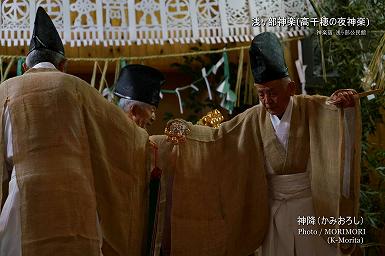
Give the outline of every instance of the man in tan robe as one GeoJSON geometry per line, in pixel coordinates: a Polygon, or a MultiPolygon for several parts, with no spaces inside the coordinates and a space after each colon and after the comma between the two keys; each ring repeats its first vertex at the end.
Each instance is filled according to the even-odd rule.
{"type": "MultiPolygon", "coordinates": [[[[339,251],[322,240],[320,230],[327,228],[350,228],[354,227],[328,223],[317,225],[318,217],[357,217],[358,210],[360,158],[360,126],[359,105],[353,96],[355,92],[349,90],[337,91],[331,98],[330,104],[326,104],[327,96],[294,96],[294,83],[289,79],[280,44],[274,33],[263,33],[254,38],[250,51],[253,73],[261,104],[253,107],[223,124],[217,129],[193,125],[181,120],[170,121],[166,130],[168,136],[153,136],[159,147],[159,165],[165,175],[162,198],[160,221],[166,223],[158,229],[158,252],[161,243],[168,240],[169,254],[178,256],[191,255],[211,256],[215,255],[244,256],[251,254],[261,246],[263,255],[338,255],[339,251]],[[299,217],[315,217],[316,223],[301,226],[297,221],[299,217]],[[299,230],[302,226],[306,230],[317,230],[317,235],[300,235],[299,230]],[[346,106],[350,108],[351,116],[347,114],[346,106]]],[[[334,243],[344,252],[350,252],[355,244],[334,243]]]]}
{"type": "Polygon", "coordinates": [[[64,49],[59,36],[52,22],[43,9],[39,7],[36,16],[34,31],[27,60],[28,71],[24,75],[6,80],[0,87],[1,116],[3,124],[0,128],[2,139],[0,145],[0,177],[3,182],[1,189],[0,243],[2,256],[43,256],[60,255],[67,256],[102,255],[143,255],[145,248],[149,173],[148,168],[148,134],[131,120],[116,106],[106,101],[96,90],[80,79],[62,72],[65,60],[64,49]]]}

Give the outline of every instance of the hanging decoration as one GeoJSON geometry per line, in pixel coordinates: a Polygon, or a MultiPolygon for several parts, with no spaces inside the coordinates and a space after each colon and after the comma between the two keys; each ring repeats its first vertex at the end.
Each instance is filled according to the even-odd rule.
{"type": "MultiPolygon", "coordinates": [[[[204,51],[183,53],[155,55],[147,56],[119,58],[68,58],[67,61],[90,61],[94,62],[92,76],[90,86],[95,87],[98,72],[102,73],[99,83],[99,92],[110,101],[114,101],[114,86],[109,87],[106,78],[109,63],[115,62],[115,84],[121,68],[132,62],[142,62],[146,60],[165,58],[173,58],[185,56],[193,56],[209,54],[222,53],[221,59],[207,71],[205,67],[201,71],[202,77],[188,85],[178,87],[174,90],[161,90],[160,95],[162,99],[164,94],[175,94],[178,98],[180,111],[183,115],[183,100],[180,92],[191,88],[196,91],[198,91],[197,83],[204,81],[207,89],[209,100],[213,99],[211,88],[208,78],[208,76],[217,74],[220,67],[224,66],[223,81],[217,86],[216,91],[220,93],[222,100],[220,105],[231,113],[235,106],[241,105],[240,99],[243,69],[244,54],[244,50],[249,48],[248,45],[238,47],[204,51]],[[239,51],[239,57],[238,68],[235,91],[230,89],[230,76],[228,52],[239,51]],[[98,63],[104,62],[103,70],[98,63]]],[[[8,73],[13,62],[17,59],[17,75],[22,75],[22,64],[25,60],[25,56],[0,55],[0,69],[1,79],[5,80],[4,75],[8,73]],[[3,74],[3,64],[4,59],[10,59],[6,70],[3,74]]],[[[254,102],[254,86],[252,75],[250,68],[249,58],[247,58],[247,64],[246,75],[244,81],[243,104],[252,105],[254,102]]],[[[300,40],[302,37],[290,38],[282,41],[300,40]]]]}
{"type": "Polygon", "coordinates": [[[220,104],[221,107],[224,108],[229,111],[230,115],[231,114],[234,108],[237,97],[235,93],[235,92],[230,89],[230,82],[229,84],[230,74],[228,56],[226,52],[223,53],[224,65],[224,79],[222,83],[217,87],[216,91],[220,93],[220,98],[221,96],[222,100],[220,104]]]}
{"type": "Polygon", "coordinates": [[[235,88],[235,92],[237,97],[236,103],[236,107],[239,107],[240,105],[240,104],[241,86],[243,70],[244,54],[244,49],[240,50],[239,58],[237,75],[237,79],[235,88]]]}
{"type": "Polygon", "coordinates": [[[23,74],[23,65],[25,61],[25,58],[21,57],[19,57],[18,60],[17,64],[17,68],[16,72],[17,76],[19,76],[23,74]]]}
{"type": "MultiPolygon", "coordinates": [[[[113,82],[114,86],[116,84],[119,77],[121,68],[122,68],[121,63],[121,61],[117,60],[116,62],[115,69],[114,84],[113,82]]],[[[125,66],[124,64],[123,68],[125,66]]]]}
{"type": "Polygon", "coordinates": [[[109,87],[108,86],[102,90],[102,96],[106,98],[109,102],[114,102],[115,98],[114,96],[115,86],[119,77],[120,73],[120,70],[127,65],[127,63],[124,59],[118,60],[120,59],[116,60],[115,74],[113,86],[109,87]]]}
{"type": "Polygon", "coordinates": [[[63,44],[75,47],[97,45],[110,46],[143,45],[164,44],[165,42],[185,44],[198,42],[210,44],[233,42],[246,42],[252,40],[254,36],[263,31],[277,32],[277,35],[283,38],[296,36],[308,32],[312,27],[290,24],[286,22],[276,26],[269,25],[268,19],[271,15],[288,18],[313,16],[302,0],[211,0],[147,0],[143,1],[125,0],[36,0],[32,1],[20,0],[1,0],[0,5],[0,44],[8,46],[22,46],[28,44],[31,36],[30,29],[33,24],[36,11],[39,6],[43,7],[51,18],[63,40],[63,44]],[[265,24],[256,21],[260,21],[264,19],[265,24]]]}
{"type": "Polygon", "coordinates": [[[183,104],[182,99],[180,93],[180,91],[185,90],[191,88],[197,91],[199,91],[199,89],[193,84],[191,84],[186,86],[175,88],[177,89],[173,90],[162,89],[160,93],[160,98],[163,99],[164,95],[162,94],[173,94],[177,95],[179,104],[180,113],[182,114],[184,113],[183,108],[183,104]]]}
{"type": "Polygon", "coordinates": [[[90,84],[92,87],[95,87],[96,76],[98,65],[98,61],[95,61],[94,64],[92,76],[90,84]]]}
{"type": "Polygon", "coordinates": [[[13,57],[8,64],[3,74],[3,69],[2,67],[3,63],[2,62],[2,58],[0,58],[0,62],[1,70],[0,68],[1,77],[0,82],[3,82],[7,77],[11,67],[12,67],[13,64],[16,58],[17,57],[13,57]]]}
{"type": "Polygon", "coordinates": [[[203,77],[195,81],[191,84],[187,86],[179,87],[174,90],[161,90],[161,94],[167,93],[172,94],[176,94],[178,98],[179,102],[180,109],[180,113],[183,114],[183,105],[181,96],[180,91],[185,89],[192,88],[197,91],[200,90],[194,85],[201,81],[204,80],[208,92],[208,96],[211,101],[212,99],[211,85],[208,80],[208,76],[212,74],[216,74],[219,68],[224,64],[224,78],[222,83],[217,87],[216,91],[220,93],[222,100],[220,106],[228,110],[231,115],[234,108],[237,97],[234,91],[231,90],[229,80],[230,75],[228,56],[226,50],[224,49],[222,54],[222,58],[206,72],[206,68],[202,68],[201,72],[203,77]]]}
{"type": "Polygon", "coordinates": [[[105,88],[104,88],[102,92],[102,96],[108,100],[109,102],[113,102],[114,100],[114,87],[107,87],[105,88]]]}
{"type": "Polygon", "coordinates": [[[108,84],[106,79],[106,75],[108,67],[109,61],[105,61],[102,73],[102,76],[100,80],[99,91],[101,93],[102,93],[104,86],[105,82],[107,85],[108,88],[108,84]]]}
{"type": "Polygon", "coordinates": [[[295,63],[299,78],[301,85],[301,90],[303,95],[306,95],[307,93],[305,89],[306,79],[305,75],[306,65],[303,65],[302,44],[300,40],[299,39],[297,43],[298,51],[298,60],[295,61],[295,63]]]}
{"type": "Polygon", "coordinates": [[[374,93],[383,93],[385,89],[385,69],[384,65],[385,57],[385,33],[381,39],[378,45],[370,63],[368,69],[364,72],[365,75],[362,81],[361,87],[366,91],[358,95],[361,97],[367,96],[369,100],[375,99],[374,93]]]}
{"type": "Polygon", "coordinates": [[[105,60],[104,62],[103,71],[101,68],[98,62],[99,61],[94,61],[94,64],[92,76],[90,84],[93,87],[95,87],[97,73],[98,71],[101,72],[101,77],[99,83],[99,92],[102,93],[105,85],[106,83],[107,85],[106,87],[108,87],[108,81],[107,83],[106,76],[107,71],[109,62],[109,60],[105,60]]]}
{"type": "Polygon", "coordinates": [[[201,73],[202,71],[202,76],[205,82],[207,88],[209,99],[212,100],[211,88],[209,82],[207,78],[209,74],[210,75],[212,71],[212,69],[208,70],[210,71],[208,72],[207,73],[205,68],[202,68],[201,73]]]}

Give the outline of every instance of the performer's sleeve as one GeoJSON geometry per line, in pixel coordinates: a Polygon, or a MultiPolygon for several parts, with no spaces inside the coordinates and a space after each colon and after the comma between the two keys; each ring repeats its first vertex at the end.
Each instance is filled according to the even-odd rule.
{"type": "MultiPolygon", "coordinates": [[[[219,129],[186,124],[189,131],[186,137],[186,141],[174,145],[163,137],[158,141],[159,151],[163,149],[164,155],[160,157],[160,165],[165,175],[162,177],[172,177],[172,182],[168,182],[167,191],[171,192],[173,196],[166,196],[168,200],[167,205],[171,203],[172,207],[169,218],[170,224],[166,224],[164,230],[170,229],[172,240],[171,249],[175,254],[182,255],[188,251],[192,255],[211,255],[207,252],[217,253],[225,250],[231,255],[248,255],[258,248],[262,241],[266,230],[268,217],[267,196],[267,190],[263,160],[263,155],[256,120],[245,120],[244,116],[232,119],[229,123],[223,123],[219,129]]],[[[179,127],[180,123],[176,123],[175,127],[179,127]]]]}
{"type": "Polygon", "coordinates": [[[350,191],[352,184],[354,188],[354,186],[351,181],[352,170],[354,163],[354,147],[356,138],[355,137],[356,131],[355,120],[356,116],[354,108],[345,108],[344,111],[344,123],[345,157],[343,172],[343,184],[342,195],[347,198],[351,197],[350,196],[350,191]]]}

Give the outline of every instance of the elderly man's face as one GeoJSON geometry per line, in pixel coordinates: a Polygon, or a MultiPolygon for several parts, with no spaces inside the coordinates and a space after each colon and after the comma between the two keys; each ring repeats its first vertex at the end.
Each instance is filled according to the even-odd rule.
{"type": "Polygon", "coordinates": [[[133,119],[137,125],[147,130],[155,120],[156,116],[155,113],[156,109],[155,107],[150,105],[146,106],[140,105],[142,106],[137,106],[134,110],[132,114],[133,119]]]}
{"type": "Polygon", "coordinates": [[[295,84],[288,78],[284,78],[282,79],[275,80],[262,84],[255,84],[258,92],[259,98],[262,104],[270,114],[278,116],[280,118],[282,117],[285,111],[291,96],[294,95],[295,89],[295,84]]]}

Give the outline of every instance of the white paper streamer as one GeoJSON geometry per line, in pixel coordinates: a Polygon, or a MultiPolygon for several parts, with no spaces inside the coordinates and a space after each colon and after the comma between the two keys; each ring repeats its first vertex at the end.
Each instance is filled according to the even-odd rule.
{"type": "Polygon", "coordinates": [[[191,88],[192,88],[197,91],[199,91],[199,89],[193,84],[188,85],[183,87],[176,88],[175,91],[177,95],[179,103],[180,111],[181,114],[183,114],[182,98],[181,99],[180,91],[185,90],[191,88]]]}
{"type": "Polygon", "coordinates": [[[371,94],[367,96],[368,101],[369,100],[371,100],[375,99],[375,95],[373,94],[371,94]]]}
{"type": "Polygon", "coordinates": [[[207,76],[206,69],[204,68],[203,67],[201,71],[202,73],[202,77],[204,78],[208,92],[209,99],[212,100],[212,97],[210,85],[208,81],[207,76]]]}
{"type": "Polygon", "coordinates": [[[219,68],[224,62],[224,57],[223,57],[214,65],[212,70],[213,74],[216,74],[219,68]]]}
{"type": "Polygon", "coordinates": [[[177,90],[175,90],[178,98],[180,110],[180,113],[183,114],[183,109],[181,96],[179,90],[175,89],[177,90]]]}
{"type": "Polygon", "coordinates": [[[114,95],[113,92],[109,89],[111,88],[105,88],[104,90],[103,88],[102,96],[106,98],[109,102],[113,102],[112,101],[114,97],[114,95]]]}
{"type": "Polygon", "coordinates": [[[217,87],[216,91],[223,93],[224,87],[226,84],[226,80],[225,80],[217,87]]]}
{"type": "Polygon", "coordinates": [[[305,89],[306,80],[305,71],[307,67],[306,65],[303,65],[302,45],[300,40],[297,41],[298,51],[298,57],[299,59],[295,61],[295,63],[299,78],[301,84],[302,94],[306,95],[307,93],[305,89]]]}

